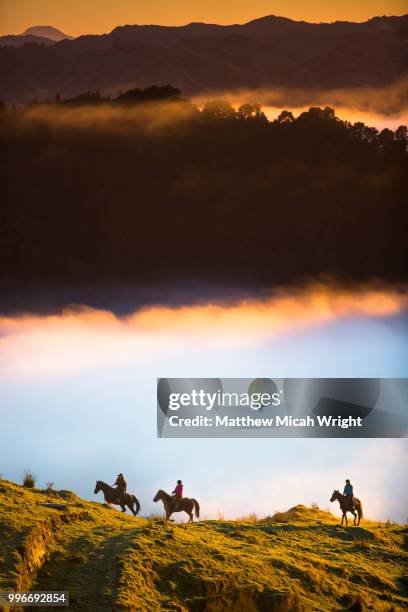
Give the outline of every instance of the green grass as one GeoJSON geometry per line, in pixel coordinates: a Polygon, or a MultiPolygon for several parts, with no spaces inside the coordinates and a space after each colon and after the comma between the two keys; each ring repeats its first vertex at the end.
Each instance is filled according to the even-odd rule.
{"type": "Polygon", "coordinates": [[[84,501],[71,492],[28,489],[3,480],[0,484],[0,589],[21,588],[41,590],[69,590],[73,609],[84,611],[139,610],[256,611],[295,611],[365,610],[382,611],[401,610],[408,606],[407,580],[403,575],[407,560],[408,531],[406,527],[364,521],[360,527],[340,527],[335,517],[316,508],[297,507],[261,520],[252,515],[237,521],[209,520],[187,525],[127,516],[100,503],[84,501]],[[42,503],[67,504],[64,510],[45,508],[42,503]]]}

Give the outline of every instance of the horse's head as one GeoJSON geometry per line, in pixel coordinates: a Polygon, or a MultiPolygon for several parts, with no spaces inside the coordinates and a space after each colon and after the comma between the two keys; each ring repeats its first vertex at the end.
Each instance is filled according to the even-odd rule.
{"type": "Polygon", "coordinates": [[[96,483],[96,485],[94,490],[94,494],[97,494],[102,488],[102,482],[98,480],[96,483]]]}
{"type": "Polygon", "coordinates": [[[340,492],[338,490],[334,490],[334,491],[330,499],[330,502],[336,501],[335,500],[340,498],[340,492]]]}
{"type": "Polygon", "coordinates": [[[154,502],[157,502],[163,499],[163,495],[164,491],[162,490],[158,490],[158,491],[153,499],[154,502]]]}

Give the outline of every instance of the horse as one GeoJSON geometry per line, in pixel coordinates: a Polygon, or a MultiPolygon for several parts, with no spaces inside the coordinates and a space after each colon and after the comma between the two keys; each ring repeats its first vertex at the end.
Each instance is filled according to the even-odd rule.
{"type": "Polygon", "coordinates": [[[200,509],[199,504],[196,499],[186,498],[181,498],[176,500],[170,495],[163,490],[159,490],[156,495],[153,499],[154,502],[162,501],[163,503],[166,515],[166,522],[174,512],[178,512],[182,511],[186,512],[189,516],[189,522],[193,523],[193,509],[195,510],[195,514],[198,519],[200,509]]]}
{"type": "Polygon", "coordinates": [[[137,498],[133,495],[126,493],[123,494],[123,500],[121,499],[121,495],[116,488],[109,485],[103,482],[98,480],[95,487],[94,494],[97,494],[101,489],[104,495],[105,502],[109,504],[120,505],[122,509],[122,512],[126,512],[126,505],[135,517],[137,515],[140,509],[140,504],[137,498]],[[134,506],[137,506],[135,511],[134,506]],[[120,502],[122,501],[125,503],[124,504],[120,502]]]}
{"type": "Polygon", "coordinates": [[[360,525],[360,521],[363,516],[362,504],[360,500],[354,497],[354,511],[351,505],[348,496],[342,495],[338,490],[334,490],[334,491],[331,497],[330,502],[337,500],[339,501],[340,507],[342,512],[342,516],[341,525],[343,525],[344,518],[347,526],[348,522],[347,517],[347,512],[353,513],[354,517],[354,525],[356,525],[356,510],[358,517],[358,521],[357,525],[360,525]]]}

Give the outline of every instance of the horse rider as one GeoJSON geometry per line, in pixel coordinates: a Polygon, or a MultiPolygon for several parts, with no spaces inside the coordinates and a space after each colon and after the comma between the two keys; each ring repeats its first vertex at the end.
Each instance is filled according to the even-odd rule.
{"type": "Polygon", "coordinates": [[[122,473],[118,474],[117,478],[113,486],[116,486],[118,491],[119,497],[118,501],[123,505],[124,505],[125,499],[124,498],[126,493],[127,487],[127,483],[122,473]]]}
{"type": "Polygon", "coordinates": [[[175,488],[172,493],[176,509],[177,508],[178,508],[183,495],[183,484],[181,480],[177,480],[177,484],[175,488]]]}
{"type": "Polygon", "coordinates": [[[355,504],[354,499],[353,486],[348,478],[345,482],[346,483],[344,489],[343,494],[346,498],[349,503],[350,508],[354,508],[355,504]]]}

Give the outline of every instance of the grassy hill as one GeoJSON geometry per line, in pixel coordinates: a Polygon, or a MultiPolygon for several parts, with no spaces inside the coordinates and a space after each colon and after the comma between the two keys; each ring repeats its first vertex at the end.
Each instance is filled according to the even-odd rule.
{"type": "Polygon", "coordinates": [[[407,560],[408,527],[363,521],[360,527],[340,527],[335,517],[318,509],[299,506],[260,521],[254,519],[245,521],[206,520],[189,525],[126,516],[103,504],[85,501],[69,491],[47,492],[37,489],[30,489],[2,480],[0,484],[0,589],[70,590],[71,609],[107,611],[115,610],[240,611],[364,610],[386,611],[401,610],[408,606],[408,583],[404,570],[407,560]],[[41,504],[55,504],[55,508],[41,504]]]}

